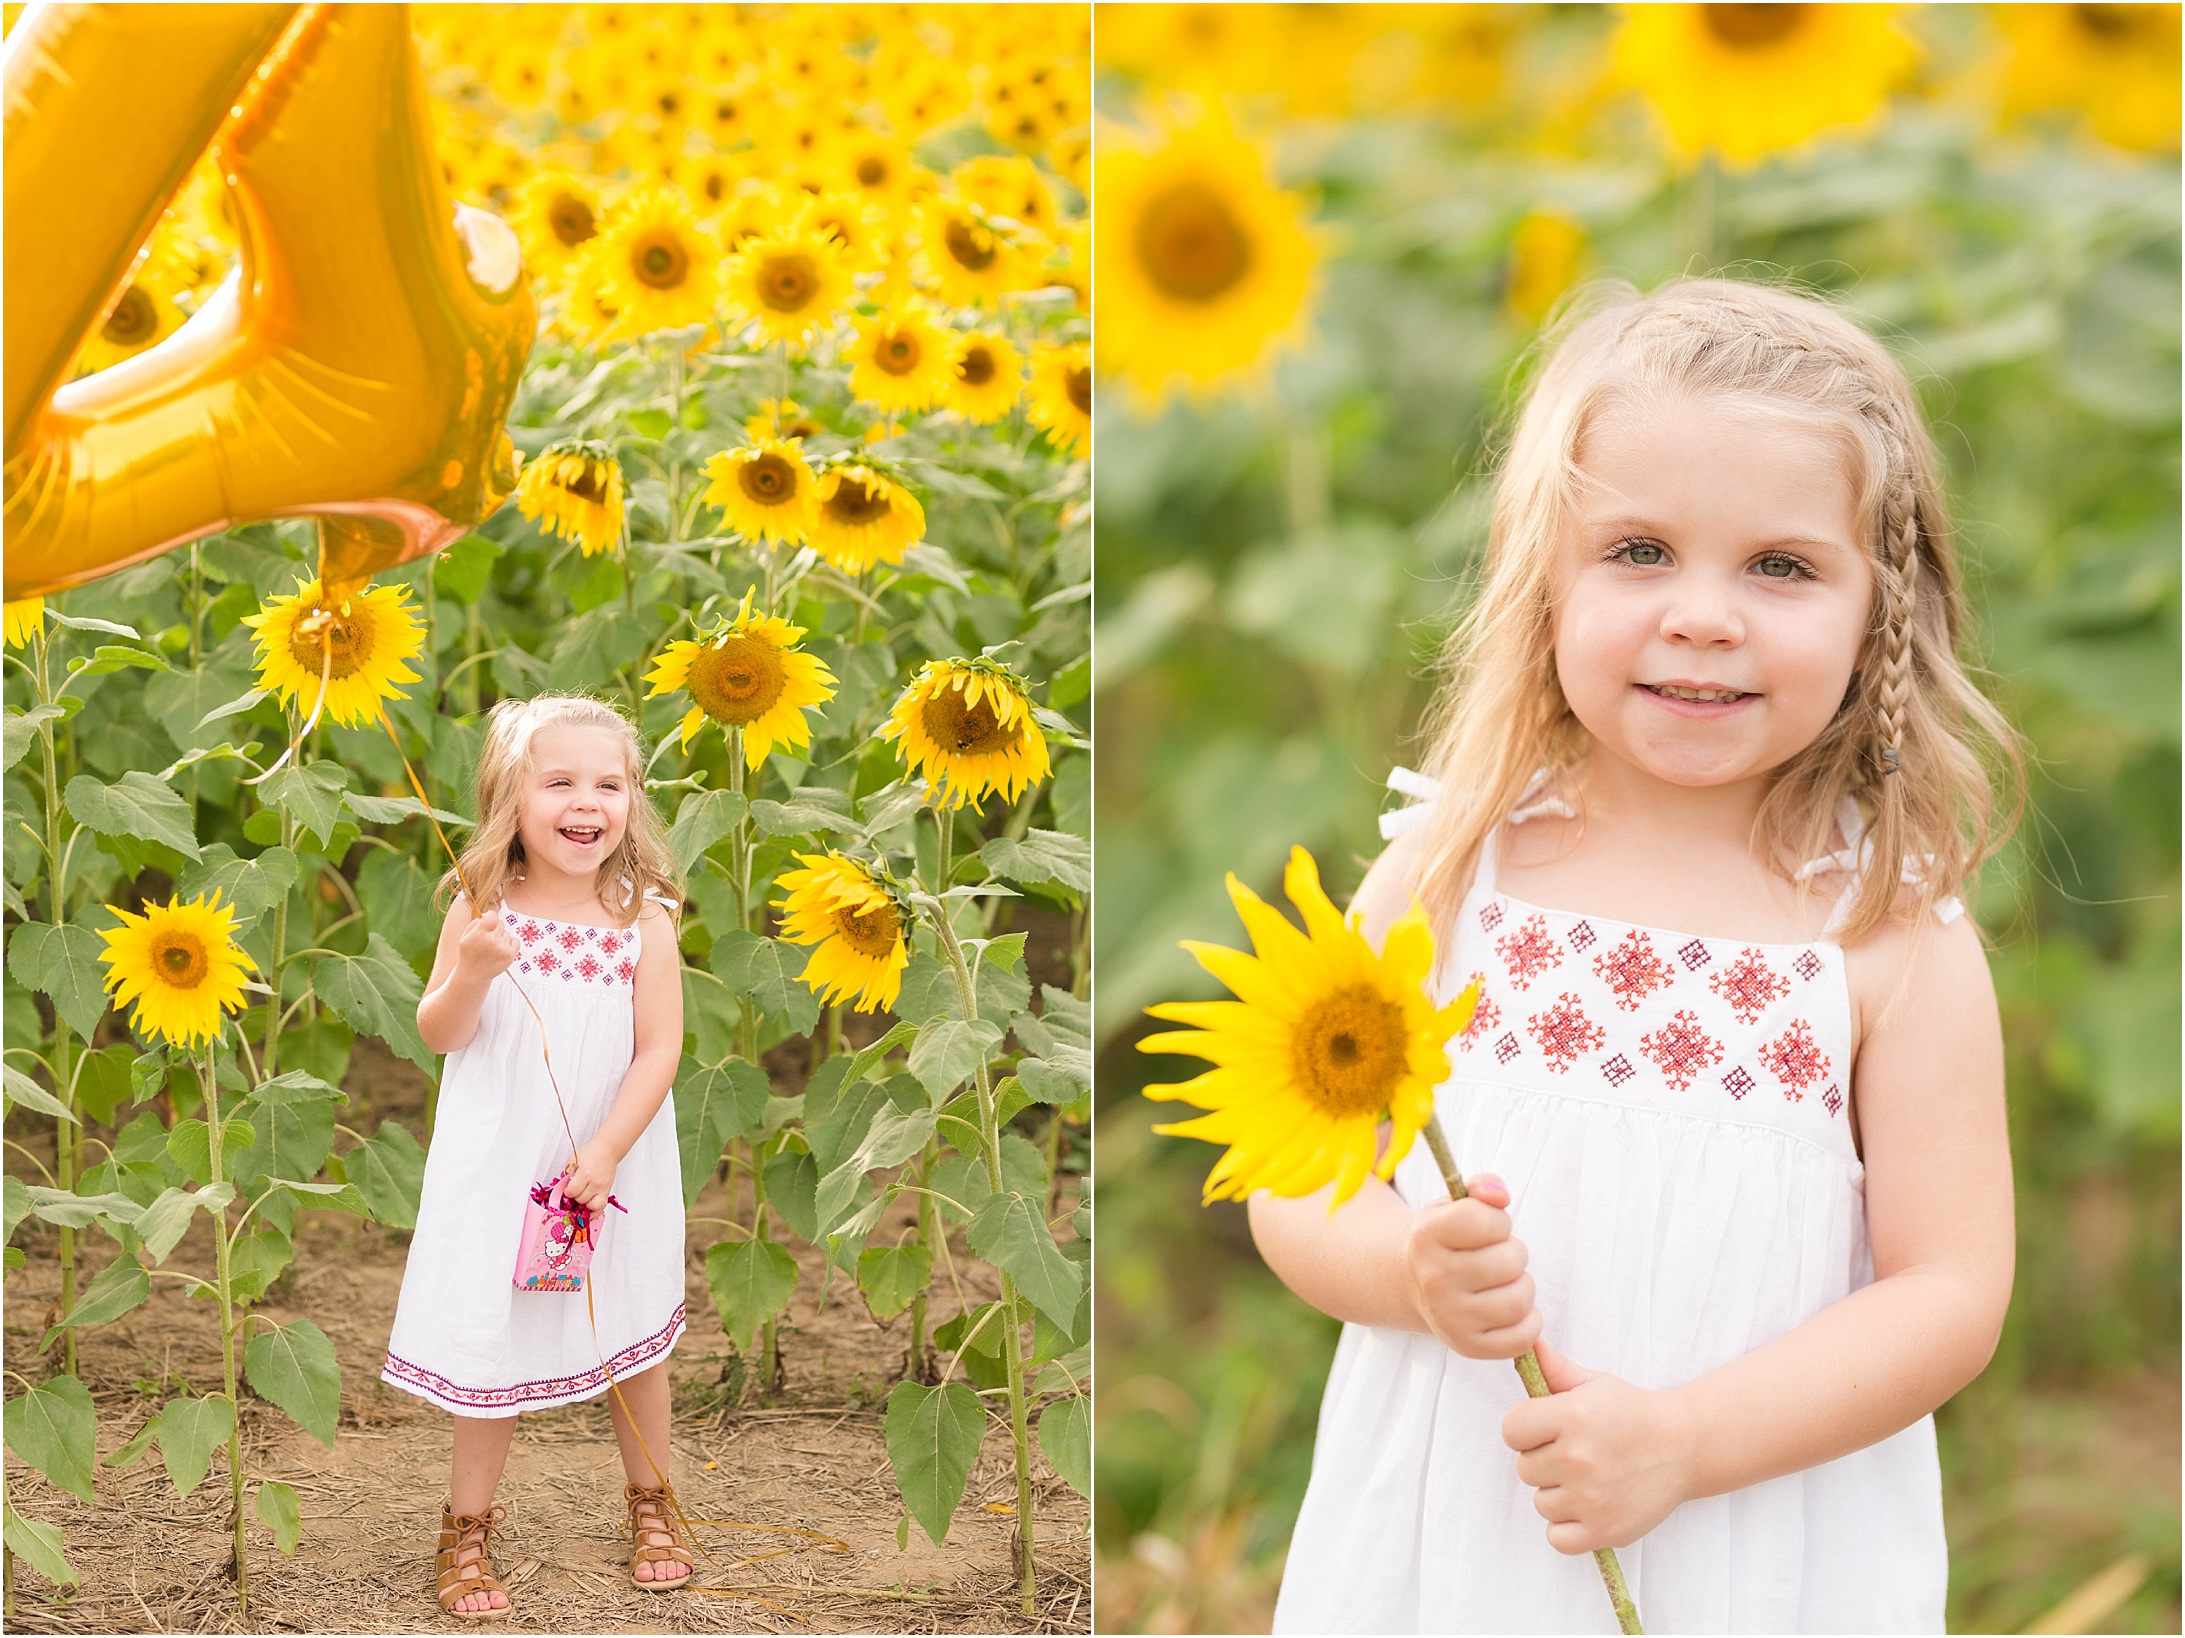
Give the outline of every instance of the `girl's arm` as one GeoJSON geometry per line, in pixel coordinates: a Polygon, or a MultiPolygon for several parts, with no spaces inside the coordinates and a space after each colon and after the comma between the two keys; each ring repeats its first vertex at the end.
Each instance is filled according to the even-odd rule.
{"type": "Polygon", "coordinates": [[[427,1049],[442,1054],[461,1049],[474,1037],[491,980],[515,961],[519,951],[517,941],[497,917],[477,917],[465,895],[458,895],[451,906],[437,947],[435,963],[417,1011],[417,1026],[427,1049]]]}
{"type": "Polygon", "coordinates": [[[647,901],[640,918],[641,950],[634,982],[633,1057],[608,1115],[596,1135],[577,1150],[574,1167],[565,1184],[565,1193],[595,1211],[604,1206],[620,1162],[662,1107],[679,1065],[683,1038],[681,966],[672,914],[656,901],[647,901]]]}
{"type": "Polygon", "coordinates": [[[1504,1432],[1558,1549],[1571,1553],[1627,1544],[1684,1500],[1728,1491],[1835,1459],[1895,1433],[1946,1401],[1984,1368],[1998,1340],[2012,1285],[2015,1243],[1999,1020],[1984,952],[1968,919],[1947,926],[1891,930],[1854,955],[1867,972],[1866,992],[1892,1000],[1861,1046],[1854,1074],[1866,1168],[1866,1211],[1876,1279],[1787,1334],[1681,1387],[1653,1393],[1543,1353],[1554,1396],[1518,1405],[1505,1419],[1504,1432]]]}

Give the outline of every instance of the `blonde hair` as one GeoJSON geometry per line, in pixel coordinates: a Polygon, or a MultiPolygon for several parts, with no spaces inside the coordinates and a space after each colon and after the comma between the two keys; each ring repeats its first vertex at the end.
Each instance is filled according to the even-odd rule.
{"type": "Polygon", "coordinates": [[[1886,349],[1826,301],[1784,289],[1715,279],[1685,279],[1642,295],[1626,284],[1597,284],[1581,291],[1541,344],[1545,361],[1521,402],[1500,466],[1480,592],[1444,648],[1445,680],[1424,728],[1427,770],[1444,784],[1418,875],[1420,895],[1437,919],[1452,913],[1479,850],[1544,767],[1566,782],[1589,742],[1560,690],[1553,650],[1555,558],[1579,486],[1581,441],[1603,410],[1681,395],[1731,399],[1755,412],[1842,436],[1851,455],[1862,539],[1872,555],[1875,583],[1869,638],[1839,712],[1818,738],[1777,769],[1755,822],[1755,849],[1785,872],[1839,849],[1835,807],[1849,797],[1862,809],[1873,850],[1836,934],[1851,943],[1888,921],[1900,903],[1899,860],[1913,861],[1920,908],[1961,892],[2008,832],[2022,796],[2018,735],[1975,685],[1958,657],[1965,609],[1935,453],[1905,374],[1886,349]]]}
{"type": "Polygon", "coordinates": [[[595,698],[579,695],[540,695],[528,701],[504,698],[491,709],[476,778],[477,826],[455,869],[446,872],[438,885],[437,902],[445,908],[460,889],[469,891],[473,913],[504,898],[506,885],[526,861],[518,822],[526,783],[533,769],[532,744],[539,730],[564,726],[598,730],[613,736],[622,750],[630,791],[629,813],[621,841],[599,867],[595,884],[600,901],[628,925],[636,921],[648,890],[680,900],[683,885],[665,845],[660,818],[644,788],[644,751],[636,729],[619,710],[595,698]]]}

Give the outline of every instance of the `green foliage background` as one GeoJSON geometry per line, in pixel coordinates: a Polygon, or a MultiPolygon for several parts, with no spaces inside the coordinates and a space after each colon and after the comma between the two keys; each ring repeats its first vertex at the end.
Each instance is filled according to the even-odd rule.
{"type": "Polygon", "coordinates": [[[1312,339],[1261,388],[1146,418],[1109,391],[1098,422],[1096,579],[1100,1206],[1098,1464],[1103,1629],[1247,1630],[1265,1618],[1309,1465],[1314,1418],[1337,1327],[1288,1296],[1256,1260],[1239,1209],[1195,1204],[1211,1150],[1148,1135],[1157,1111],[1134,1093],[1162,1067],[1128,1050],[1147,1002],[1212,992],[1177,938],[1239,942],[1223,872],[1272,895],[1289,845],[1313,850],[1339,903],[1379,845],[1372,820],[1428,694],[1430,660],[1485,536],[1484,442],[1535,330],[1506,304],[1513,229],[1529,210],[1555,209],[1585,228],[1583,271],[1650,285],[1686,270],[1794,280],[1846,301],[1883,334],[1914,375],[1944,457],[1988,685],[2033,746],[2030,804],[2012,845],[1987,871],[1977,905],[2003,1007],[2019,1214],[2019,1279],[1994,1364],[1940,1416],[1952,1537],[1952,1629],[2016,1630],[2101,1567],[2136,1549],[2155,1571],[2107,1630],[2173,1631],[2177,1613],[2179,172],[2175,159],[2119,155],[2054,130],[2004,137],[1933,107],[1899,110],[1866,141],[1822,145],[1747,173],[1672,171],[1641,132],[1589,158],[1549,157],[1486,129],[1368,119],[1287,128],[1274,150],[1284,182],[1315,194],[1330,243],[1312,339]],[[2103,1455],[2137,1448],[2142,1465],[2098,1472],[2103,1455]]]}

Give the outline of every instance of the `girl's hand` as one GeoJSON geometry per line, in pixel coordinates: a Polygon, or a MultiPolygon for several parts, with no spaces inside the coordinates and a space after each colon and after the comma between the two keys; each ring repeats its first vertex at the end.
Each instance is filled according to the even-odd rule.
{"type": "Polygon", "coordinates": [[[1518,1452],[1517,1475],[1536,1490],[1535,1507],[1548,1521],[1549,1544],[1566,1555],[1625,1546],[1638,1539],[1692,1494],[1685,1462],[1695,1443],[1683,1421],[1682,1403],[1669,1393],[1642,1389],[1613,1376],[1584,1369],[1537,1343],[1536,1351],[1553,1395],[1544,1399],[1526,1399],[1507,1413],[1502,1424],[1505,1443],[1518,1452]]]}
{"type": "Polygon", "coordinates": [[[464,928],[456,947],[457,969],[468,981],[485,984],[512,965],[520,953],[519,942],[496,913],[476,917],[464,928]]]}
{"type": "Polygon", "coordinates": [[[1483,1174],[1468,1180],[1469,1198],[1431,1205],[1417,1213],[1405,1247],[1405,1283],[1413,1305],[1427,1329],[1458,1354],[1479,1359],[1516,1358],[1534,1344],[1542,1327],[1524,1245],[1511,1236],[1508,1187],[1496,1176],[1483,1174]]]}
{"type": "Polygon", "coordinates": [[[596,1138],[578,1149],[565,1173],[563,1188],[565,1197],[574,1199],[593,1213],[595,1218],[606,1208],[619,1162],[610,1149],[596,1138]]]}

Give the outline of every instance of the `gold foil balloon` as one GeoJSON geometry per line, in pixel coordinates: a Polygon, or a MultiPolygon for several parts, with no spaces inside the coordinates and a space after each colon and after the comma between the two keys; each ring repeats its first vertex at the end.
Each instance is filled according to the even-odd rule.
{"type": "Polygon", "coordinates": [[[9,600],[77,585],[222,527],[281,516],[320,519],[320,577],[330,597],[457,538],[513,488],[515,458],[502,428],[537,322],[515,235],[494,215],[449,203],[439,175],[406,6],[52,5],[32,8],[6,41],[5,592],[9,600]],[[210,135],[243,244],[238,270],[176,335],[143,353],[72,384],[58,383],[210,135]]]}

